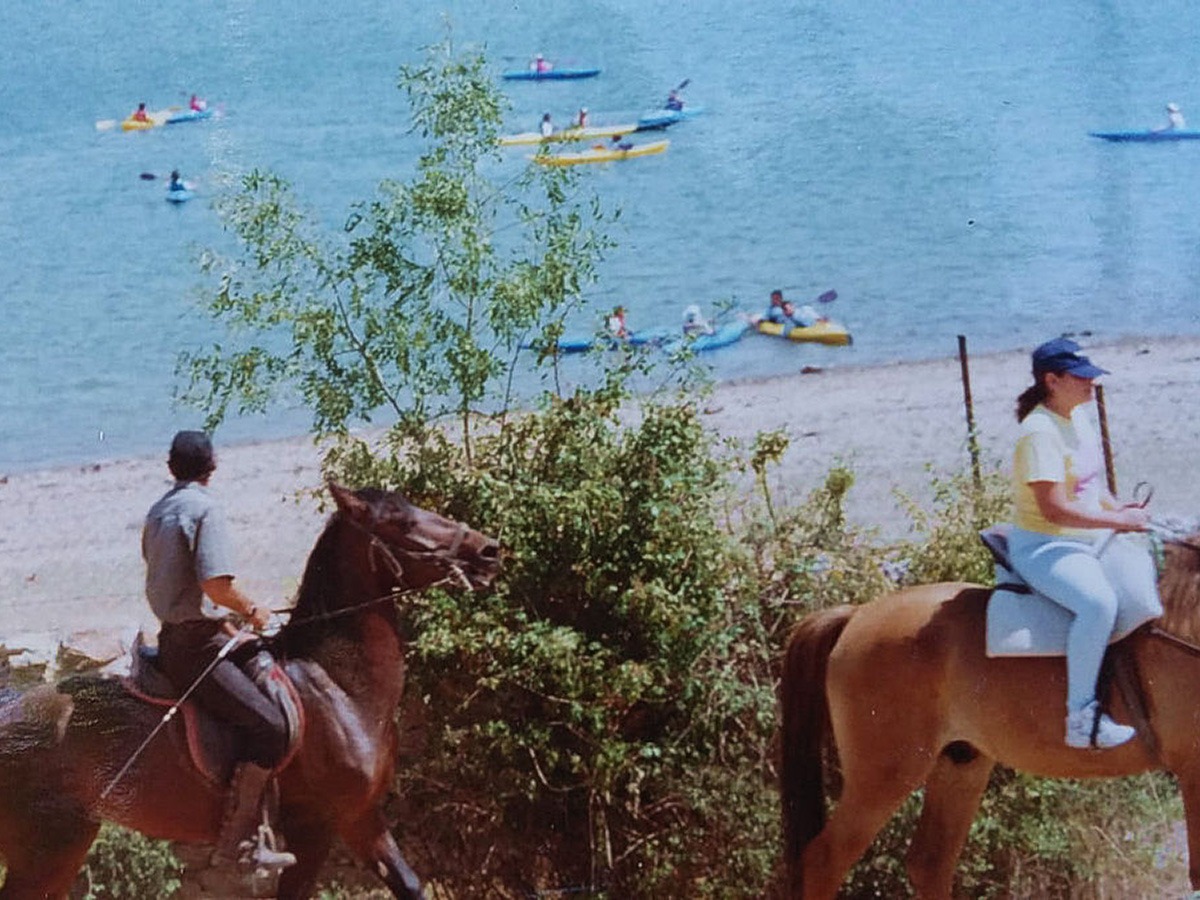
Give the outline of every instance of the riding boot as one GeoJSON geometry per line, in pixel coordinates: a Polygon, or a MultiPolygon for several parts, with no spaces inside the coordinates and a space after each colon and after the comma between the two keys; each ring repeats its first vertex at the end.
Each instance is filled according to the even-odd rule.
{"type": "Polygon", "coordinates": [[[280,870],[296,863],[294,854],[276,849],[276,839],[269,823],[267,792],[274,789],[271,771],[252,763],[244,762],[237,765],[234,773],[221,830],[212,859],[214,864],[235,863],[247,869],[280,870]]]}

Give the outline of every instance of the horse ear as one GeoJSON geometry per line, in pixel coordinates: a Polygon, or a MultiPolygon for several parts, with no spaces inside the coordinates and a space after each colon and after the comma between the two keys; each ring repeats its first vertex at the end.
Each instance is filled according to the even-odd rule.
{"type": "Polygon", "coordinates": [[[332,481],[328,483],[328,488],[339,510],[343,513],[352,517],[361,518],[367,511],[366,504],[355,494],[350,490],[332,481]]]}

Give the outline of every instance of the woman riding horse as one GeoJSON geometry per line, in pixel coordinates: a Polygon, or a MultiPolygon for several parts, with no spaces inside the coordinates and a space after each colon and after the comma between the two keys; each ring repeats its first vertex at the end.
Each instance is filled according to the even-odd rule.
{"type": "MultiPolygon", "coordinates": [[[[1104,612],[1097,637],[1090,620],[1079,636],[1070,630],[1067,666],[1057,656],[989,656],[986,644],[986,611],[991,589],[967,583],[917,585],[857,606],[841,606],[812,613],[799,622],[788,641],[780,687],[782,725],[780,782],[790,896],[812,900],[834,898],[852,865],[909,795],[923,787],[923,805],[907,857],[907,873],[918,897],[949,898],[953,894],[955,864],[996,763],[1046,777],[1113,777],[1165,769],[1176,776],[1186,812],[1191,884],[1200,889],[1200,763],[1195,696],[1200,684],[1200,534],[1192,533],[1164,542],[1159,598],[1152,593],[1153,572],[1143,551],[1128,550],[1120,579],[1152,610],[1165,606],[1164,614],[1109,648],[1118,686],[1096,697],[1095,668],[1113,626],[1104,612]],[[841,793],[830,815],[825,794],[827,751],[833,746],[840,767],[841,793]],[[1099,722],[1095,750],[1069,720],[1065,743],[1061,714],[1067,697],[1089,731],[1099,722]],[[1095,715],[1106,704],[1116,719],[1137,722],[1136,735],[1095,715]]],[[[1037,532],[1038,515],[1053,527],[1137,531],[1145,527],[1144,513],[1098,492],[1082,502],[1077,487],[1099,478],[1084,429],[1075,427],[1097,371],[1072,342],[1045,343],[1035,354],[1035,384],[1018,404],[1028,425],[1017,449],[1018,502],[1027,536],[1017,537],[1018,571],[1063,606],[1095,600],[1106,609],[1113,576],[1077,538],[1037,532]],[[1040,422],[1032,413],[1039,403],[1047,411],[1040,422]],[[1070,601],[1059,588],[1073,585],[1070,601]]],[[[1134,538],[1116,537],[1109,549],[1134,538]]]]}

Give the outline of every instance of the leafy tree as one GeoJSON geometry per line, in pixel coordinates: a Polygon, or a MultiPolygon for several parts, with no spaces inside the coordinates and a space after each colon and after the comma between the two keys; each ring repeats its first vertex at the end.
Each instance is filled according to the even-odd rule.
{"type": "MultiPolygon", "coordinates": [[[[254,170],[241,179],[241,191],[223,199],[217,208],[241,247],[237,257],[208,253],[204,266],[220,283],[205,307],[226,329],[230,343],[182,355],[180,367],[188,382],[183,398],[207,411],[210,429],[232,412],[261,412],[281,397],[298,400],[313,411],[313,429],[319,437],[344,437],[351,427],[386,413],[395,439],[423,444],[433,423],[453,415],[470,460],[476,412],[505,410],[522,338],[537,334],[548,347],[590,283],[608,242],[597,229],[607,218],[597,200],[578,197],[572,173],[532,166],[508,184],[496,184],[487,175],[501,170],[496,134],[505,106],[480,55],[456,54],[448,41],[428,49],[425,62],[401,68],[399,83],[413,107],[414,132],[428,144],[410,181],[384,180],[375,199],[354,205],[340,234],[330,235],[301,208],[288,183],[274,174],[254,170]]],[[[555,354],[541,354],[534,363],[554,366],[555,354]]]]}

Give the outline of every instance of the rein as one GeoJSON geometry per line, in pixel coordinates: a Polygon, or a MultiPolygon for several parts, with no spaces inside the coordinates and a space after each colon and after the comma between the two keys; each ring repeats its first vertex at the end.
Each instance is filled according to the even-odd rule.
{"type": "Polygon", "coordinates": [[[298,626],[326,621],[352,614],[385,601],[393,601],[428,588],[447,584],[456,583],[469,590],[473,587],[457,561],[457,552],[461,547],[468,531],[466,524],[460,523],[449,548],[433,548],[425,550],[415,550],[390,546],[380,539],[376,534],[352,519],[344,517],[343,521],[366,535],[370,542],[368,558],[373,574],[378,571],[376,564],[377,556],[381,558],[388,572],[398,584],[404,584],[404,568],[396,554],[398,553],[407,559],[433,559],[445,566],[448,571],[444,577],[421,588],[396,588],[375,598],[334,610],[289,620],[289,626],[298,626]]]}

